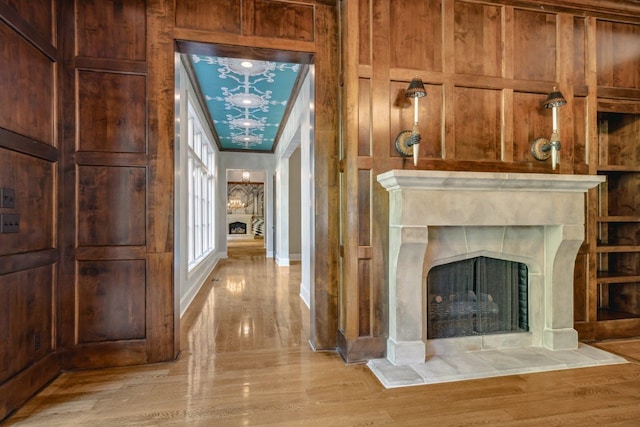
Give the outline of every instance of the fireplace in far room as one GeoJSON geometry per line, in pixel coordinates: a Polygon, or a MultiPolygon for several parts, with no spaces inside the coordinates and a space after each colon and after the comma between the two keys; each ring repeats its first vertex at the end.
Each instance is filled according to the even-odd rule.
{"type": "Polygon", "coordinates": [[[232,235],[243,234],[241,235],[247,234],[247,224],[243,222],[236,221],[229,224],[229,227],[228,234],[232,235]]]}

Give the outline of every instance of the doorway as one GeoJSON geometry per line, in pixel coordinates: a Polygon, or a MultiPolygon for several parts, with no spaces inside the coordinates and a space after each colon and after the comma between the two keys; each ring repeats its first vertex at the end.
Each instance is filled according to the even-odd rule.
{"type": "MultiPolygon", "coordinates": [[[[268,177],[279,174],[297,147],[301,157],[298,171],[300,192],[297,200],[287,199],[287,204],[296,203],[302,223],[299,234],[301,252],[298,256],[302,265],[301,297],[308,306],[313,285],[312,264],[314,258],[312,240],[314,225],[313,180],[312,169],[303,165],[313,165],[313,115],[311,106],[313,102],[313,73],[308,72],[312,59],[309,54],[303,53],[260,50],[183,41],[178,41],[176,57],[176,123],[175,224],[175,249],[174,266],[176,297],[180,299],[180,310],[182,315],[207,277],[204,271],[211,272],[219,260],[227,256],[229,233],[228,215],[230,206],[242,210],[251,215],[251,220],[239,221],[246,226],[245,231],[262,233],[267,258],[275,254],[274,242],[283,241],[282,234],[277,239],[268,232],[276,227],[277,217],[269,214],[276,209],[275,196],[288,195],[289,184],[280,182],[275,184],[268,177]],[[206,113],[208,98],[202,91],[195,74],[185,63],[184,58],[189,55],[210,56],[233,59],[228,66],[237,67],[241,59],[289,61],[293,63],[304,65],[306,71],[292,92],[296,96],[287,101],[287,117],[278,130],[277,141],[269,151],[230,149],[221,142],[215,125],[219,117],[202,114],[203,120],[209,127],[215,143],[215,171],[211,171],[215,184],[215,207],[213,212],[215,244],[203,261],[203,273],[194,275],[195,269],[185,262],[189,240],[187,236],[194,231],[189,226],[189,217],[185,210],[185,199],[190,196],[189,184],[192,180],[192,171],[188,168],[189,154],[185,149],[189,131],[184,129],[188,121],[184,119],[185,99],[191,98],[201,113],[206,113]],[[235,174],[245,171],[250,174],[259,172],[264,175],[262,197],[252,192],[250,201],[234,201],[237,205],[231,206],[228,190],[229,182],[242,182],[242,178],[236,180],[235,174]],[[262,202],[262,216],[254,225],[254,217],[260,217],[259,212],[254,212],[262,202]]],[[[254,142],[247,131],[247,148],[254,142]]],[[[257,121],[257,117],[248,115],[245,119],[257,121]]],[[[230,117],[226,116],[220,119],[231,123],[230,117]]],[[[244,229],[240,225],[233,230],[244,229]]]]}

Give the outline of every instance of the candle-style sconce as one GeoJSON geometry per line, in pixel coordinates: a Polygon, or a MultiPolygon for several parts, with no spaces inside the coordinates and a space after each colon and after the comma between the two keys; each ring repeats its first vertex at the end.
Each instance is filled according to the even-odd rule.
{"type": "Polygon", "coordinates": [[[559,152],[561,145],[559,135],[559,115],[558,108],[567,104],[566,100],[563,96],[561,92],[554,87],[552,92],[548,96],[543,106],[552,109],[552,133],[550,138],[539,137],[533,140],[531,144],[531,152],[535,160],[544,161],[551,157],[552,167],[554,171],[559,161],[559,152]]]}
{"type": "Polygon", "coordinates": [[[418,159],[419,146],[421,139],[418,127],[418,113],[419,109],[418,102],[419,98],[426,96],[426,91],[422,81],[420,78],[416,77],[410,82],[409,86],[404,95],[407,98],[414,98],[414,117],[412,130],[404,130],[399,133],[395,141],[396,149],[402,156],[407,157],[413,156],[414,164],[417,167],[418,159]]]}

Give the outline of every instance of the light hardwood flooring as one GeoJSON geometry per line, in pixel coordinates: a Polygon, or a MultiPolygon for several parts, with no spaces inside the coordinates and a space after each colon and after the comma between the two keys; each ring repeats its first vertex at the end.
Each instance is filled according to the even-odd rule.
{"type": "Polygon", "coordinates": [[[219,426],[337,426],[391,425],[402,426],[490,425],[513,426],[584,426],[595,425],[640,426],[640,340],[613,341],[598,344],[601,348],[626,356],[632,363],[626,364],[384,390],[365,365],[346,365],[335,352],[313,352],[307,342],[309,312],[299,298],[300,264],[282,268],[266,257],[260,247],[243,248],[235,244],[229,251],[230,257],[214,271],[182,321],[182,353],[176,362],[147,366],[63,373],[8,420],[5,426],[154,426],[158,425],[219,426]]]}

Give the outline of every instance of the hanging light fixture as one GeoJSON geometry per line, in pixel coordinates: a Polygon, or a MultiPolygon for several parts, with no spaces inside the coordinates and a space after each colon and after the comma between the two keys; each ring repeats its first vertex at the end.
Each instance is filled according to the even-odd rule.
{"type": "Polygon", "coordinates": [[[414,98],[414,108],[413,125],[412,130],[404,130],[400,132],[396,138],[395,143],[397,151],[402,155],[406,157],[413,156],[414,166],[417,166],[418,160],[419,146],[421,139],[418,127],[418,114],[419,110],[418,99],[427,96],[424,85],[421,79],[416,76],[410,83],[405,93],[405,98],[414,98]]]}

